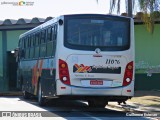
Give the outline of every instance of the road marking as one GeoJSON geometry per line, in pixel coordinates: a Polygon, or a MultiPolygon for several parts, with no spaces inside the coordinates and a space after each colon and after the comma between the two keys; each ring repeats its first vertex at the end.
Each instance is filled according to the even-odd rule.
{"type": "Polygon", "coordinates": [[[103,120],[97,117],[95,117],[89,114],[85,113],[82,112],[82,114],[93,119],[98,120],[103,120]]]}

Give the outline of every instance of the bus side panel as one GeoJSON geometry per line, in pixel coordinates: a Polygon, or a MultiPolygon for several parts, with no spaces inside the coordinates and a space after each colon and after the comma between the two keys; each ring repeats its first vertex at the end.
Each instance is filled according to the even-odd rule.
{"type": "Polygon", "coordinates": [[[52,74],[51,76],[51,71],[49,70],[42,70],[42,71],[41,80],[40,78],[42,85],[42,92],[44,97],[50,96],[54,96],[56,91],[56,86],[55,75],[56,71],[54,70],[56,69],[52,70],[52,74]]]}
{"type": "Polygon", "coordinates": [[[22,90],[25,91],[26,91],[30,93],[35,95],[35,88],[36,88],[34,84],[33,86],[33,78],[35,78],[34,75],[34,68],[37,63],[36,61],[38,60],[33,60],[35,61],[21,61],[20,64],[21,73],[20,71],[22,78],[21,77],[22,81],[22,87],[23,85],[22,90]]]}
{"type": "Polygon", "coordinates": [[[31,92],[29,90],[30,86],[28,76],[26,74],[28,73],[24,72],[23,73],[22,75],[23,77],[22,87],[23,85],[22,89],[23,87],[23,91],[31,92]]]}
{"type": "Polygon", "coordinates": [[[55,65],[55,58],[46,58],[48,59],[43,59],[39,61],[44,61],[40,63],[40,69],[42,69],[40,75],[40,79],[42,87],[42,93],[44,97],[50,97],[54,95],[55,95],[56,89],[56,83],[55,79],[56,71],[54,63],[55,65]]]}

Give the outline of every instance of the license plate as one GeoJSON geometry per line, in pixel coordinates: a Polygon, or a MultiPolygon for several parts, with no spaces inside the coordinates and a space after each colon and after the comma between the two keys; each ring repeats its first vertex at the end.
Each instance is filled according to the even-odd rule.
{"type": "Polygon", "coordinates": [[[103,85],[103,80],[90,80],[90,85],[103,85]]]}

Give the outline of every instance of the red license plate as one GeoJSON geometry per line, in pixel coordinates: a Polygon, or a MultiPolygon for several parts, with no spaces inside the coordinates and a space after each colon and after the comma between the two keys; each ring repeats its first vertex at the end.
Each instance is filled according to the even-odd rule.
{"type": "Polygon", "coordinates": [[[103,80],[90,80],[90,85],[103,85],[103,80]]]}

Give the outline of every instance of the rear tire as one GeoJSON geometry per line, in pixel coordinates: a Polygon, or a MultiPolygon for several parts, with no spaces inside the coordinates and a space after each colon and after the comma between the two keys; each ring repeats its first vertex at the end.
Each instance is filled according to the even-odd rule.
{"type": "Polygon", "coordinates": [[[39,80],[38,87],[38,103],[40,106],[44,106],[45,104],[45,99],[42,95],[42,93],[41,82],[39,80]]]}
{"type": "Polygon", "coordinates": [[[108,101],[100,100],[88,100],[88,103],[89,107],[96,108],[105,108],[105,107],[108,103],[108,101]]]}

